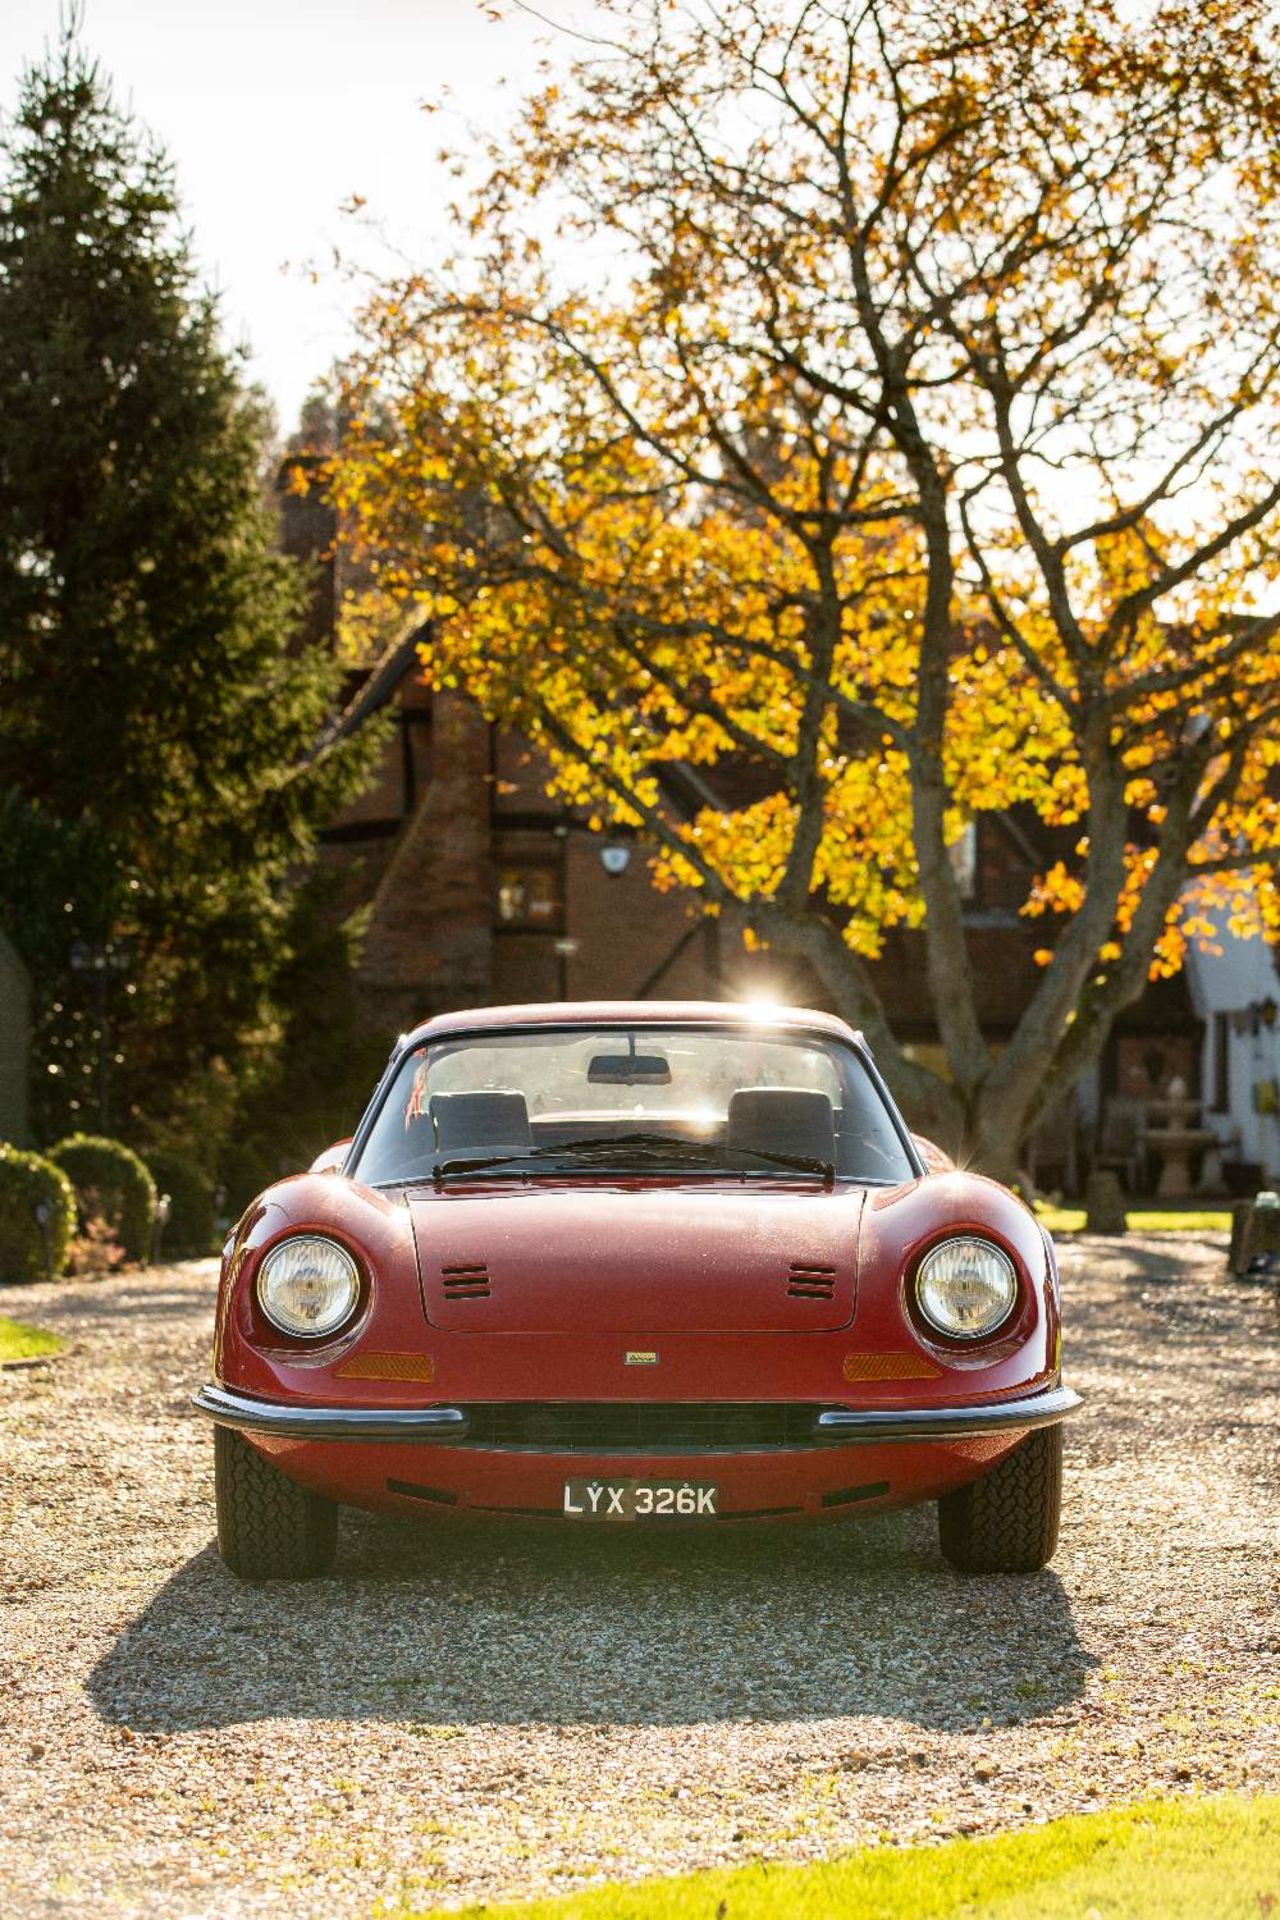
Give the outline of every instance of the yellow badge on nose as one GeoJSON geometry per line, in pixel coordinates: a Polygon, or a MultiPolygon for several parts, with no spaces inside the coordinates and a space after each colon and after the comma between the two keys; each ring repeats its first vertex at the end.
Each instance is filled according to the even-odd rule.
{"type": "Polygon", "coordinates": [[[659,1356],[656,1351],[626,1351],[624,1365],[631,1366],[652,1366],[658,1364],[659,1356]]]}

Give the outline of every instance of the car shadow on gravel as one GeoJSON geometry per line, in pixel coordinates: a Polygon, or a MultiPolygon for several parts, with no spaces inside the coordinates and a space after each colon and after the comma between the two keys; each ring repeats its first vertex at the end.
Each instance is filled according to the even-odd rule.
{"type": "Polygon", "coordinates": [[[227,1573],[210,1546],[180,1569],[92,1670],[87,1690],[102,1719],[142,1732],[210,1729],[267,1719],[378,1720],[432,1726],[561,1724],[676,1726],[728,1721],[883,1717],[945,1731],[1035,1719],[1080,1697],[1092,1659],[1081,1647],[1063,1585],[1052,1571],[1024,1578],[963,1579],[939,1560],[931,1508],[827,1528],[702,1534],[416,1526],[359,1513],[344,1513],[338,1573],[305,1585],[244,1586],[227,1573]]]}

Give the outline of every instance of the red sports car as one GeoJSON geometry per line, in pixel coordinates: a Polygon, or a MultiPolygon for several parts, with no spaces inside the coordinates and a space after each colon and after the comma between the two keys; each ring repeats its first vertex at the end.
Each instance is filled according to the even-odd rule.
{"type": "Polygon", "coordinates": [[[965,1572],[1017,1572],[1043,1567],[1055,1548],[1062,1482],[1061,1422],[1080,1402],[1060,1381],[1059,1291],[1052,1243],[1031,1213],[999,1184],[954,1170],[906,1129],[862,1039],[839,1020],[819,1013],[718,1004],[580,1003],[467,1011],[435,1018],[400,1040],[354,1138],[257,1198],[227,1241],[217,1309],[214,1376],[196,1403],[215,1423],[218,1541],[224,1561],[245,1579],[318,1575],[332,1564],[340,1502],[402,1515],[544,1518],[561,1526],[825,1520],[936,1499],[943,1555],[965,1572]]]}

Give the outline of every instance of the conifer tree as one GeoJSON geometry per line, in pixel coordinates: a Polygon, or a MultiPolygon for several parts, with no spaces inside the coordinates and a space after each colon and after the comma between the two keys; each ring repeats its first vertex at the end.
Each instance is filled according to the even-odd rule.
{"type": "Polygon", "coordinates": [[[125,1129],[162,1110],[180,1077],[214,1057],[233,1058],[248,1029],[261,1026],[285,951],[289,897],[320,824],[362,775],[361,750],[316,751],[339,687],[336,663],[296,649],[304,580],[279,552],[262,485],[267,413],[220,336],[216,302],[199,288],[168,161],[113,100],[109,86],[72,31],[26,75],[0,154],[0,795],[11,847],[0,849],[0,914],[35,966],[40,1044],[36,1090],[45,1133],[78,1119],[100,1121],[101,1048],[111,1048],[112,1121],[125,1129]],[[19,858],[17,822],[28,846],[78,839],[81,865],[19,858]]]}

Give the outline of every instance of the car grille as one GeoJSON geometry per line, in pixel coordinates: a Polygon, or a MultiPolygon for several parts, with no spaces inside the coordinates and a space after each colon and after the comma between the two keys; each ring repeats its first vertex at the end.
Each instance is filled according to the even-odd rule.
{"type": "Polygon", "coordinates": [[[814,1404],[492,1403],[462,1406],[467,1422],[467,1445],[491,1447],[523,1447],[559,1452],[613,1452],[661,1450],[704,1451],[818,1446],[816,1419],[825,1408],[814,1404]]]}

